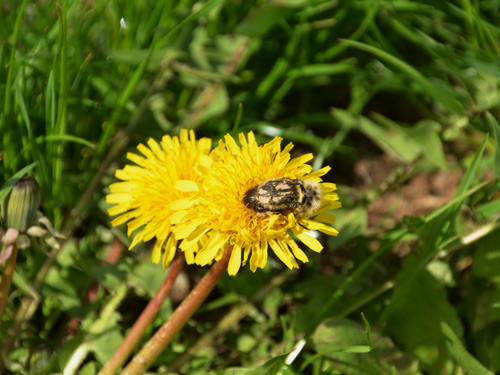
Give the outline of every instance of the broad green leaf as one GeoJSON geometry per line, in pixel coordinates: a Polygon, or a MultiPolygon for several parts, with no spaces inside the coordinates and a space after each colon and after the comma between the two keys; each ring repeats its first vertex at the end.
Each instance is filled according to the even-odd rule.
{"type": "Polygon", "coordinates": [[[17,271],[14,271],[13,279],[12,282],[19,291],[24,295],[30,296],[32,298],[36,299],[40,299],[40,296],[38,292],[33,286],[31,282],[27,280],[24,276],[17,271]]]}
{"type": "Polygon", "coordinates": [[[123,336],[118,323],[122,317],[116,312],[114,313],[106,317],[105,322],[103,319],[103,324],[99,326],[99,330],[88,337],[86,344],[96,357],[103,365],[113,354],[123,340],[123,336]]]}
{"type": "Polygon", "coordinates": [[[405,260],[401,271],[396,281],[393,296],[386,312],[387,321],[386,328],[391,335],[407,352],[412,353],[424,363],[432,374],[438,374],[441,367],[448,359],[445,339],[440,330],[440,324],[443,320],[453,326],[458,333],[463,331],[460,320],[455,309],[448,302],[445,288],[424,268],[419,268],[421,261],[414,256],[409,256],[405,260]]]}
{"type": "Polygon", "coordinates": [[[296,332],[313,332],[322,319],[322,310],[325,304],[325,301],[331,297],[335,290],[334,285],[337,285],[340,281],[339,277],[319,275],[317,277],[305,280],[296,287],[300,291],[309,295],[310,293],[311,300],[306,304],[298,308],[295,314],[296,315],[294,323],[296,332]],[[309,292],[314,289],[314,294],[309,292]]]}
{"type": "Polygon", "coordinates": [[[192,115],[185,121],[193,126],[195,124],[202,124],[220,115],[226,111],[229,105],[229,100],[227,91],[224,86],[218,86],[212,87],[210,86],[202,91],[199,96],[195,99],[191,107],[192,115]],[[209,94],[211,95],[211,99],[207,104],[206,97],[206,93],[213,90],[214,92],[209,94]]]}
{"type": "Polygon", "coordinates": [[[169,271],[163,269],[162,264],[155,264],[150,261],[146,261],[141,263],[133,269],[132,273],[129,277],[129,282],[133,285],[139,288],[137,291],[138,294],[144,294],[144,290],[147,294],[147,297],[151,298],[155,295],[165,279],[169,271]]]}
{"type": "Polygon", "coordinates": [[[439,125],[430,121],[423,121],[410,128],[403,127],[379,114],[373,114],[373,121],[363,116],[354,116],[347,111],[336,109],[332,112],[332,116],[344,126],[356,128],[362,132],[383,150],[389,154],[398,158],[407,163],[412,162],[422,155],[429,163],[433,164],[442,169],[446,168],[446,163],[440,138],[438,134],[439,125]]]}
{"type": "Polygon", "coordinates": [[[369,330],[370,334],[367,334],[368,326],[365,320],[365,325],[346,319],[335,318],[324,322],[318,327],[312,336],[311,340],[317,353],[313,358],[320,357],[343,374],[350,375],[363,375],[367,374],[376,375],[396,374],[405,375],[416,375],[421,373],[417,370],[418,363],[397,349],[389,338],[385,337],[377,330],[369,330]],[[373,349],[370,348],[373,343],[373,349]]]}
{"type": "Polygon", "coordinates": [[[408,163],[414,161],[422,152],[421,147],[410,137],[399,129],[394,126],[392,129],[385,129],[376,123],[363,116],[359,116],[357,120],[357,128],[375,142],[378,146],[389,154],[397,157],[408,163]]]}
{"type": "Polygon", "coordinates": [[[422,120],[414,126],[407,129],[407,133],[414,141],[418,143],[421,148],[423,157],[431,164],[442,170],[446,169],[447,164],[443,150],[443,146],[439,132],[441,127],[438,123],[432,120],[422,120]]]}
{"type": "Polygon", "coordinates": [[[479,217],[483,218],[487,218],[497,214],[500,213],[500,199],[495,199],[497,200],[490,201],[477,206],[476,209],[479,217]]]}
{"type": "Polygon", "coordinates": [[[478,244],[477,248],[473,255],[472,269],[475,275],[490,279],[495,282],[500,282],[500,231],[498,230],[481,239],[478,244]]]}
{"type": "Polygon", "coordinates": [[[122,285],[127,278],[128,272],[128,267],[124,262],[120,262],[115,264],[94,265],[90,267],[90,271],[95,278],[99,281],[99,283],[109,291],[113,291],[122,285]]]}
{"type": "Polygon", "coordinates": [[[500,335],[497,334],[494,340],[492,345],[487,347],[485,351],[487,354],[490,360],[491,365],[491,369],[497,373],[500,371],[500,356],[496,353],[500,353],[500,335]]]}
{"type": "Polygon", "coordinates": [[[80,296],[78,295],[77,286],[74,282],[72,277],[79,277],[74,274],[70,277],[66,276],[67,272],[62,272],[53,268],[48,275],[45,284],[46,288],[48,289],[43,300],[46,306],[57,304],[58,311],[68,312],[74,316],[78,316],[82,314],[84,309],[81,302],[80,296]]]}
{"type": "Polygon", "coordinates": [[[337,237],[331,237],[328,239],[331,249],[333,250],[348,242],[354,238],[365,233],[368,225],[368,216],[366,208],[360,206],[355,208],[345,209],[342,208],[334,211],[336,218],[335,227],[339,229],[342,233],[342,235],[337,237]]]}
{"type": "MultiPolygon", "coordinates": [[[[500,335],[500,329],[494,325],[500,321],[500,290],[496,283],[495,287],[492,286],[486,289],[482,289],[478,297],[473,300],[472,298],[465,301],[469,303],[470,308],[473,312],[470,317],[472,322],[471,328],[474,334],[484,336],[481,331],[484,330],[496,331],[500,335]]],[[[473,294],[476,291],[472,291],[473,294]]]]}

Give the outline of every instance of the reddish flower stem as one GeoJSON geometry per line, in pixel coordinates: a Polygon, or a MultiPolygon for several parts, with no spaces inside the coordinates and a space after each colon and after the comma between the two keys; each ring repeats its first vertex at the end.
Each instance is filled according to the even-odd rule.
{"type": "Polygon", "coordinates": [[[0,290],[0,326],[2,319],[4,310],[7,302],[15,267],[17,259],[18,249],[15,243],[8,245],[12,247],[12,252],[6,263],[4,271],[1,279],[0,290]]]}
{"type": "MultiPolygon", "coordinates": [[[[0,352],[4,358],[7,358],[19,335],[23,324],[25,322],[35,313],[41,298],[30,295],[24,297],[19,308],[18,309],[13,321],[11,321],[1,347],[0,352]]],[[[52,250],[47,259],[40,268],[33,284],[32,289],[38,294],[40,291],[49,271],[55,262],[56,256],[59,252],[59,247],[52,248],[52,250]]],[[[4,367],[0,367],[0,375],[1,375],[4,367]]],[[[3,364],[0,360],[0,366],[3,364]]]]}
{"type": "MultiPolygon", "coordinates": [[[[5,246],[11,246],[11,252],[10,256],[7,260],[1,280],[0,287],[0,326],[2,321],[4,311],[6,306],[11,285],[16,263],[18,254],[18,249],[14,241],[13,243],[5,246]]],[[[2,374],[5,366],[4,361],[4,356],[6,357],[9,353],[3,350],[3,347],[0,353],[0,375],[2,374]]]]}
{"type": "Polygon", "coordinates": [[[196,311],[212,290],[221,276],[226,271],[232,250],[232,246],[229,246],[224,253],[220,261],[214,264],[208,272],[178,307],[172,315],[146,344],[124,369],[121,375],[136,375],[141,374],[148,369],[153,362],[161,353],[190,318],[196,311]]]}
{"type": "Polygon", "coordinates": [[[176,258],[172,263],[165,279],[162,285],[143,311],[126,337],[120,346],[100,371],[97,375],[112,375],[116,373],[126,361],[139,341],[147,327],[155,317],[157,313],[168,294],[182,267],[184,260],[184,256],[180,251],[176,258]]]}

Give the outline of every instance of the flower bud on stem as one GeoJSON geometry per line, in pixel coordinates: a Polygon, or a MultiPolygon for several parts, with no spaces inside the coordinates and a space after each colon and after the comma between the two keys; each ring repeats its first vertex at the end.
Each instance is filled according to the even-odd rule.
{"type": "Polygon", "coordinates": [[[4,219],[4,223],[7,228],[14,228],[24,233],[28,228],[34,224],[36,215],[41,199],[40,187],[34,177],[30,176],[24,176],[15,184],[9,195],[5,200],[2,209],[2,215],[4,219]]]}

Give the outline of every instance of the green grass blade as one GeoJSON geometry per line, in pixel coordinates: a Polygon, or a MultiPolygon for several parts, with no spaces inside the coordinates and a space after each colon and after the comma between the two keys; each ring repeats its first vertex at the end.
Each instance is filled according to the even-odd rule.
{"type": "Polygon", "coordinates": [[[27,132],[28,136],[28,140],[33,160],[40,162],[40,172],[41,180],[40,182],[44,187],[49,180],[47,165],[44,156],[40,151],[39,147],[37,146],[36,141],[34,137],[31,123],[26,107],[24,99],[21,91],[19,85],[15,84],[15,92],[19,105],[20,112],[26,127],[27,132]]]}
{"type": "Polygon", "coordinates": [[[498,55],[500,48],[498,45],[498,34],[500,31],[499,27],[479,17],[477,12],[469,12],[462,9],[455,5],[448,1],[447,6],[451,13],[463,18],[465,22],[472,25],[474,22],[481,31],[486,34],[488,43],[484,42],[485,43],[484,47],[494,56],[498,55]],[[496,32],[497,36],[494,36],[496,32]]]}
{"type": "Polygon", "coordinates": [[[4,185],[0,190],[0,204],[10,192],[13,187],[17,182],[20,179],[29,171],[35,167],[38,163],[39,162],[34,162],[23,168],[13,175],[4,185]]]}
{"type": "Polygon", "coordinates": [[[500,200],[497,199],[490,202],[485,203],[477,207],[477,213],[480,218],[488,218],[494,215],[496,215],[500,213],[500,200]]]}
{"type": "Polygon", "coordinates": [[[456,335],[452,328],[445,322],[442,322],[441,325],[442,331],[445,336],[447,340],[447,346],[455,360],[458,362],[467,375],[495,375],[486,368],[466,350],[460,340],[456,335]]]}
{"type": "MultiPolygon", "coordinates": [[[[472,183],[477,171],[485,149],[488,139],[488,135],[486,135],[485,139],[481,145],[479,149],[475,155],[470,165],[467,169],[459,185],[455,194],[455,197],[459,196],[465,193],[470,187],[472,183]]],[[[457,202],[455,208],[456,211],[461,204],[461,202],[457,202]]]]}
{"type": "Polygon", "coordinates": [[[352,58],[343,61],[339,63],[325,64],[314,64],[304,65],[298,68],[290,70],[287,74],[290,78],[296,79],[303,78],[308,78],[320,75],[331,75],[347,73],[353,72],[355,68],[356,64],[356,60],[352,58]]]}
{"type": "Polygon", "coordinates": [[[19,9],[15,23],[12,41],[12,48],[10,56],[8,73],[7,74],[7,79],[5,88],[5,92],[4,113],[7,118],[10,114],[11,108],[12,95],[11,90],[12,86],[15,57],[18,39],[20,26],[22,17],[27,4],[29,0],[24,0],[19,9]]]}
{"type": "Polygon", "coordinates": [[[233,126],[232,131],[236,131],[239,127],[242,118],[243,112],[243,104],[239,102],[237,115],[233,126]]]}
{"type": "Polygon", "coordinates": [[[45,92],[45,110],[46,132],[49,135],[55,127],[56,121],[56,95],[55,91],[54,74],[52,70],[48,77],[47,86],[45,92]]]}
{"type": "MultiPolygon", "coordinates": [[[[375,17],[379,10],[379,4],[376,2],[372,2],[371,6],[367,8],[366,14],[363,20],[358,28],[350,37],[351,41],[359,39],[366,31],[372,24],[375,17]]],[[[323,61],[329,61],[336,57],[347,49],[348,45],[343,43],[340,43],[328,49],[322,54],[320,59],[323,61]]]]}
{"type": "MultiPolygon", "coordinates": [[[[57,106],[57,118],[54,133],[60,135],[66,134],[67,128],[67,80],[68,76],[67,57],[67,39],[66,0],[62,0],[57,7],[57,12],[59,23],[59,30],[58,53],[55,57],[54,64],[55,66],[59,56],[59,94],[57,106]]],[[[53,196],[57,196],[61,187],[61,183],[64,165],[64,143],[59,143],[55,149],[55,155],[53,155],[53,171],[52,192],[53,196]]],[[[54,224],[57,229],[59,227],[61,218],[61,209],[55,206],[54,211],[54,224]]]]}
{"type": "Polygon", "coordinates": [[[94,144],[83,138],[67,134],[61,135],[54,134],[54,135],[41,136],[36,139],[37,144],[41,144],[45,142],[49,143],[50,142],[55,142],[53,143],[62,142],[70,142],[83,145],[88,147],[92,149],[96,148],[95,144],[94,144]]]}
{"type": "Polygon", "coordinates": [[[489,112],[485,112],[486,121],[492,130],[495,142],[495,147],[494,168],[495,176],[500,177],[500,125],[493,115],[489,112]]]}
{"type": "Polygon", "coordinates": [[[463,202],[463,201],[469,197],[473,194],[479,191],[489,184],[489,181],[484,181],[462,193],[454,196],[452,200],[441,206],[428,215],[424,217],[425,222],[430,222],[450,209],[450,208],[458,205],[459,207],[463,202]]]}
{"type": "Polygon", "coordinates": [[[0,134],[3,134],[3,163],[6,169],[7,170],[12,171],[16,169],[17,160],[15,147],[11,146],[15,140],[15,134],[9,130],[8,127],[12,126],[12,119],[11,115],[12,107],[12,85],[14,77],[16,54],[18,43],[19,33],[21,22],[28,0],[24,0],[19,8],[13,30],[12,41],[6,81],[4,90],[3,91],[5,96],[3,109],[0,118],[0,134]]]}
{"type": "Polygon", "coordinates": [[[436,88],[424,75],[407,63],[375,47],[362,43],[356,41],[343,39],[341,43],[351,47],[359,49],[372,54],[377,57],[400,70],[415,82],[419,84],[426,93],[447,108],[450,112],[457,113],[462,112],[462,107],[458,102],[436,88]]]}
{"type": "Polygon", "coordinates": [[[368,321],[363,313],[361,313],[362,318],[365,325],[366,331],[366,337],[369,348],[372,350],[374,346],[372,337],[371,332],[371,327],[369,321],[368,321]]]}

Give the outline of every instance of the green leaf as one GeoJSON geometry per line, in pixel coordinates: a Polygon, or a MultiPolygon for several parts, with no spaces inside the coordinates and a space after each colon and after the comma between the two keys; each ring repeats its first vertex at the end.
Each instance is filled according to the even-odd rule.
{"type": "Polygon", "coordinates": [[[364,328],[362,324],[346,319],[336,318],[326,321],[317,328],[311,338],[314,347],[318,354],[302,365],[302,370],[317,357],[322,357],[323,361],[328,363],[343,374],[350,375],[384,375],[388,374],[413,375],[420,374],[417,369],[417,362],[396,349],[391,339],[385,337],[377,330],[370,330],[366,320],[364,328]]]}
{"type": "Polygon", "coordinates": [[[96,333],[87,337],[86,343],[95,354],[100,363],[106,363],[120,345],[123,340],[123,336],[120,330],[120,327],[118,323],[121,319],[120,313],[115,312],[106,317],[106,319],[101,326],[99,324],[99,332],[96,333]]]}
{"type": "Polygon", "coordinates": [[[412,162],[422,155],[429,163],[434,165],[441,169],[446,169],[446,162],[439,133],[440,125],[432,120],[425,120],[412,127],[407,128],[400,125],[377,113],[373,114],[373,121],[363,116],[354,116],[348,111],[336,109],[332,112],[332,116],[344,126],[357,128],[361,131],[383,150],[407,163],[412,162]]]}
{"type": "MultiPolygon", "coordinates": [[[[145,291],[146,291],[148,297],[152,297],[155,295],[165,279],[168,271],[163,269],[162,264],[155,264],[150,261],[143,262],[133,269],[132,273],[129,277],[129,282],[133,285],[138,287],[145,291]]],[[[145,294],[141,291],[136,291],[140,294],[145,294]]]]}
{"type": "Polygon", "coordinates": [[[477,206],[476,209],[479,217],[482,218],[487,218],[497,214],[500,213],[500,199],[495,199],[497,200],[490,201],[477,206]]]}
{"type": "Polygon", "coordinates": [[[120,262],[116,264],[112,264],[96,265],[90,267],[90,271],[96,278],[103,287],[110,291],[116,290],[127,279],[128,271],[128,266],[124,261],[120,261],[120,262]]]}
{"type": "Polygon", "coordinates": [[[198,97],[194,101],[190,109],[193,114],[186,122],[190,124],[201,124],[206,122],[213,118],[218,116],[225,112],[229,105],[229,99],[227,89],[223,86],[210,87],[202,91],[198,97]],[[215,90],[212,94],[210,102],[206,103],[206,97],[205,92],[215,90]]]}
{"type": "Polygon", "coordinates": [[[495,375],[487,369],[478,361],[466,350],[458,337],[452,328],[445,322],[441,322],[441,329],[447,340],[446,343],[449,350],[455,359],[462,367],[466,374],[473,375],[495,375]]]}
{"type": "Polygon", "coordinates": [[[329,244],[333,250],[350,241],[350,240],[366,233],[368,225],[368,214],[366,208],[361,206],[345,209],[336,209],[334,213],[336,217],[335,227],[340,229],[342,231],[342,235],[337,237],[329,237],[329,244]]]}
{"type": "Polygon", "coordinates": [[[446,169],[447,164],[440,135],[439,132],[441,128],[440,124],[435,121],[428,119],[419,122],[413,127],[409,128],[407,131],[408,134],[414,141],[418,143],[421,149],[423,157],[431,164],[442,170],[446,169]]]}
{"type": "Polygon", "coordinates": [[[410,136],[403,131],[400,126],[384,118],[380,115],[374,115],[374,118],[379,122],[378,124],[362,116],[357,117],[357,124],[360,130],[375,142],[378,146],[389,154],[397,157],[408,163],[413,161],[421,154],[422,150],[419,144],[413,140],[410,136]]]}
{"type": "Polygon", "coordinates": [[[476,276],[490,279],[495,282],[500,282],[500,231],[498,230],[481,239],[473,256],[472,270],[476,276]]]}
{"type": "Polygon", "coordinates": [[[270,359],[264,364],[255,368],[251,371],[244,373],[247,375],[273,375],[278,374],[283,367],[288,356],[288,354],[284,354],[270,359]]]}
{"type": "MultiPolygon", "coordinates": [[[[467,291],[468,295],[472,289],[473,296],[467,301],[466,299],[465,303],[469,302],[468,306],[473,310],[471,330],[476,334],[481,335],[481,340],[487,339],[487,335],[482,334],[481,330],[487,330],[494,335],[492,337],[499,337],[499,327],[491,324],[500,322],[500,289],[492,287],[481,290],[479,296],[474,296],[474,290],[471,288],[467,291]]],[[[488,347],[492,343],[488,342],[488,347]]],[[[478,352],[478,348],[476,348],[476,352],[478,352]]]]}
{"type": "Polygon", "coordinates": [[[447,322],[454,327],[457,332],[463,332],[460,320],[455,309],[450,304],[447,299],[447,295],[443,285],[438,282],[425,268],[420,268],[421,260],[412,255],[405,259],[402,269],[395,283],[394,293],[386,314],[387,320],[386,327],[391,336],[408,352],[412,353],[430,368],[430,373],[437,374],[447,359],[447,349],[445,339],[441,333],[440,326],[441,321],[447,322]]]}

